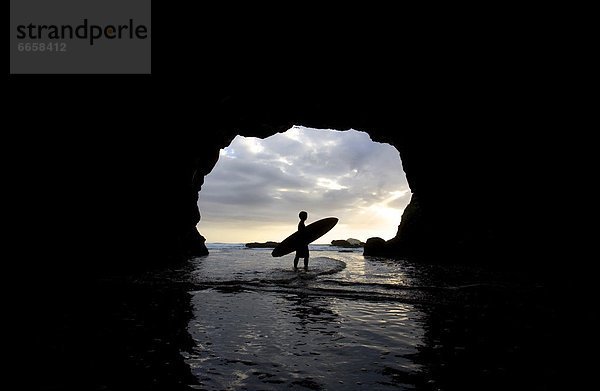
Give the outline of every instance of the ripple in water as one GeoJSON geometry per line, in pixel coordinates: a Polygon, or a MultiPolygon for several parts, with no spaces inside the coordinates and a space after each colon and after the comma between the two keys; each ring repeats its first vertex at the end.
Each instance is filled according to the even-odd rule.
{"type": "Polygon", "coordinates": [[[230,389],[277,389],[281,387],[323,389],[374,387],[378,389],[397,388],[399,384],[393,378],[400,372],[408,377],[417,375],[419,367],[407,358],[416,352],[423,333],[419,323],[420,313],[408,304],[395,305],[391,309],[389,303],[376,303],[308,295],[249,291],[226,293],[213,289],[206,289],[194,293],[192,302],[198,317],[189,325],[189,331],[198,346],[195,354],[187,355],[187,361],[205,389],[219,390],[230,389]]]}

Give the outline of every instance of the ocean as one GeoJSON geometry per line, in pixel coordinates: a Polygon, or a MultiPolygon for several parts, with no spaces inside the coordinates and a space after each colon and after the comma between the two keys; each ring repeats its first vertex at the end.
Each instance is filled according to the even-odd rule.
{"type": "Polygon", "coordinates": [[[363,256],[362,249],[344,249],[323,245],[310,245],[309,271],[293,270],[293,254],[279,258],[270,257],[271,249],[250,249],[241,244],[214,244],[207,244],[211,255],[191,259],[185,267],[149,277],[188,283],[192,314],[187,329],[193,346],[180,352],[196,381],[189,387],[204,390],[279,390],[283,389],[314,390],[404,390],[416,389],[439,390],[461,388],[502,389],[535,387],[549,366],[545,354],[546,334],[539,332],[540,322],[548,321],[539,314],[547,309],[543,285],[524,272],[516,270],[491,270],[471,264],[420,263],[363,256]]]}

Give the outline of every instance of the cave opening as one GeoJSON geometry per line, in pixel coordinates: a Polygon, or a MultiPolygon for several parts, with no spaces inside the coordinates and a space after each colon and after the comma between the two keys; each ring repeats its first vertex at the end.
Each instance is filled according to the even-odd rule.
{"type": "Polygon", "coordinates": [[[298,212],[305,209],[309,214],[308,223],[325,217],[334,216],[340,219],[337,227],[316,242],[326,245],[333,240],[354,238],[364,242],[371,237],[390,239],[395,236],[404,210],[412,197],[398,150],[392,145],[373,141],[367,133],[351,129],[343,131],[294,126],[286,131],[263,139],[238,135],[229,145],[221,150],[217,164],[205,178],[198,200],[198,207],[202,216],[197,228],[209,243],[238,243],[280,241],[296,229],[298,212]]]}

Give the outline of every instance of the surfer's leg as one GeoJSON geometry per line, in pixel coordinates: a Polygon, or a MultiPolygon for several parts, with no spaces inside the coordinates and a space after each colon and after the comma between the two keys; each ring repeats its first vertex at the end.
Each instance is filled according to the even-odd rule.
{"type": "Polygon", "coordinates": [[[309,257],[305,257],[304,260],[304,269],[307,270],[308,268],[308,263],[309,257]]]}
{"type": "Polygon", "coordinates": [[[295,256],[294,261],[294,269],[297,269],[297,265],[299,260],[299,256],[295,256]]]}

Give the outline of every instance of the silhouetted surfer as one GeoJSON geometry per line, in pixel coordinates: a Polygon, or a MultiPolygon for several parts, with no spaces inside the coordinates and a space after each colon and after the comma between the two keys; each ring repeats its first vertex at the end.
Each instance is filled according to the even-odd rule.
{"type": "Polygon", "coordinates": [[[300,239],[299,242],[301,243],[296,250],[296,254],[294,260],[294,268],[296,271],[299,258],[304,258],[304,269],[308,270],[309,251],[308,246],[304,237],[306,232],[305,222],[307,219],[308,215],[306,211],[301,211],[299,214],[300,221],[298,224],[298,230],[300,239]]]}

